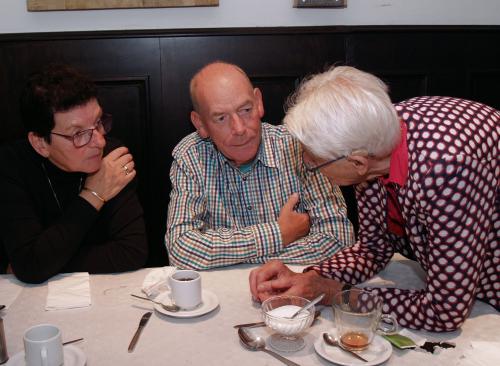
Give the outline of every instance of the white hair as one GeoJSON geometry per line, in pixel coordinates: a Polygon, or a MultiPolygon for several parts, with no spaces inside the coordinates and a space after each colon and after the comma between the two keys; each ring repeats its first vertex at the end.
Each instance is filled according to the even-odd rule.
{"type": "Polygon", "coordinates": [[[400,130],[399,119],[387,93],[388,88],[382,81],[373,75],[348,66],[331,67],[328,71],[313,76],[303,82],[289,100],[289,108],[285,117],[284,122],[290,131],[313,155],[325,159],[330,159],[346,156],[357,150],[364,150],[368,153],[380,157],[387,156],[398,144],[400,137],[400,130]]]}

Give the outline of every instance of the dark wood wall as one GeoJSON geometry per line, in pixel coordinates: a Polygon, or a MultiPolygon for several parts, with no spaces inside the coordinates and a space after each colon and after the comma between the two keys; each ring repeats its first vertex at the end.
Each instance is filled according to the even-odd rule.
{"type": "Polygon", "coordinates": [[[209,61],[224,60],[238,64],[247,71],[253,81],[263,92],[266,113],[264,120],[279,124],[284,114],[283,102],[304,76],[321,71],[331,64],[347,64],[375,73],[389,84],[394,102],[417,95],[450,95],[475,99],[500,109],[500,26],[476,27],[380,27],[365,27],[266,28],[211,30],[98,32],[0,35],[0,108],[2,112],[0,142],[24,136],[18,110],[19,93],[27,76],[49,62],[71,63],[89,73],[99,86],[100,99],[103,109],[115,116],[113,134],[126,143],[134,154],[140,179],[139,194],[144,207],[150,246],[149,266],[167,264],[167,255],[163,244],[170,184],[168,176],[172,150],[182,137],[194,130],[189,121],[190,104],[187,84],[194,72],[209,61]]]}

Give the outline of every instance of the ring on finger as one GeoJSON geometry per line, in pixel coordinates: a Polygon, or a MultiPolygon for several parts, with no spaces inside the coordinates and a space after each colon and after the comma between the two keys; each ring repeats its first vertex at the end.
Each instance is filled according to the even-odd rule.
{"type": "Polygon", "coordinates": [[[126,175],[128,175],[130,173],[129,169],[127,165],[125,165],[122,167],[126,175]]]}

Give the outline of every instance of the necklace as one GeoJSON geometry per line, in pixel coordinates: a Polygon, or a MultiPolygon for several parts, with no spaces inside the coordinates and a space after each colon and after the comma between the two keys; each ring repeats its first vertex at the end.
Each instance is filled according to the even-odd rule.
{"type": "MultiPolygon", "coordinates": [[[[50,177],[49,177],[44,163],[42,161],[41,165],[50,188],[52,192],[54,198],[61,213],[63,213],[62,207],[59,200],[57,195],[55,191],[52,183],[50,177]]],[[[82,188],[83,180],[83,176],[81,176],[80,179],[78,191],[78,193],[81,192],[82,188]]]]}

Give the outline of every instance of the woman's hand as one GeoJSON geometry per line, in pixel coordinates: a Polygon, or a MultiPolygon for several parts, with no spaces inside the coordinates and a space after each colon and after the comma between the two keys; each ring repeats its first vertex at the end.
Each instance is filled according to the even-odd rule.
{"type": "Polygon", "coordinates": [[[89,201],[96,209],[100,209],[104,203],[90,193],[90,191],[94,191],[103,199],[107,201],[116,196],[136,175],[135,164],[131,155],[126,147],[119,147],[111,152],[102,159],[100,169],[94,173],[89,175],[85,182],[85,189],[80,195],[89,201]]]}

